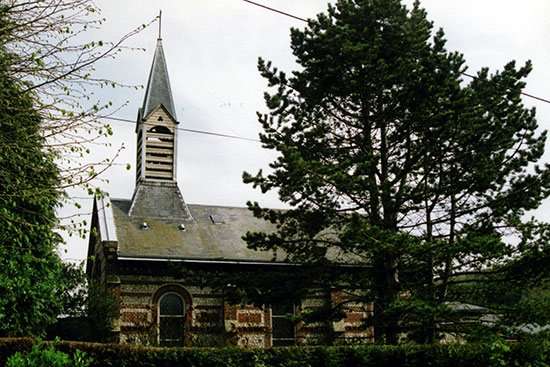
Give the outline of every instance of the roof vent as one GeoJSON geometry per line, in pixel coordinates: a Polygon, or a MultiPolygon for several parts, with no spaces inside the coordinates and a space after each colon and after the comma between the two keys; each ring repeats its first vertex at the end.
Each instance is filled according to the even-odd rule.
{"type": "Polygon", "coordinates": [[[178,225],[178,229],[181,231],[185,231],[186,229],[186,228],[185,224],[181,223],[178,225]]]}
{"type": "Polygon", "coordinates": [[[225,222],[222,216],[215,214],[210,214],[209,217],[213,224],[224,224],[225,222]]]}
{"type": "Polygon", "coordinates": [[[147,222],[143,222],[140,226],[141,229],[144,230],[148,230],[150,228],[147,222]]]}

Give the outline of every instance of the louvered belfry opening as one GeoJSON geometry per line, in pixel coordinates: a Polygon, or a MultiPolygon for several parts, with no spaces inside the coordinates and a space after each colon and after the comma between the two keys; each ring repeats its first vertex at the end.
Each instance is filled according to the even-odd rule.
{"type": "MultiPolygon", "coordinates": [[[[146,128],[145,137],[145,179],[168,180],[173,180],[174,160],[174,133],[168,126],[156,125],[155,126],[146,128]]],[[[163,122],[161,120],[157,122],[163,122]]]]}
{"type": "Polygon", "coordinates": [[[137,137],[136,161],[136,181],[139,181],[140,175],[141,177],[142,167],[142,161],[141,156],[142,158],[142,153],[143,147],[142,149],[143,143],[143,134],[141,129],[139,129],[137,137]]]}

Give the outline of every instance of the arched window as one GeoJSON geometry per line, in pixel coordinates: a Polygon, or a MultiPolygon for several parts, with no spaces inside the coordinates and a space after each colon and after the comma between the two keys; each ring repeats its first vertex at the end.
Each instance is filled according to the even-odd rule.
{"type": "Polygon", "coordinates": [[[156,125],[147,130],[149,131],[148,132],[158,134],[155,136],[160,137],[160,134],[162,134],[166,135],[166,138],[169,138],[174,135],[173,134],[171,130],[168,127],[156,125]]]}
{"type": "Polygon", "coordinates": [[[183,346],[185,330],[185,310],[186,306],[182,297],[178,294],[174,292],[167,292],[160,297],[158,303],[159,342],[161,346],[183,346]]]}

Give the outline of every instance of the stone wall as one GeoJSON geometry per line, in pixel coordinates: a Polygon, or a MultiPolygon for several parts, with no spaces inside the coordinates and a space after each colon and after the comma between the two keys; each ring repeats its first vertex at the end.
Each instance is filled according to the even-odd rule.
{"type": "Polygon", "coordinates": [[[373,326],[368,326],[368,319],[373,316],[373,304],[354,301],[355,295],[339,290],[333,290],[330,295],[331,302],[336,305],[342,305],[343,312],[345,316],[340,320],[332,323],[332,327],[334,334],[334,344],[348,344],[367,343],[374,342],[373,326]]]}
{"type": "MultiPolygon", "coordinates": [[[[168,287],[177,287],[182,290],[182,297],[186,298],[187,310],[185,325],[185,346],[213,346],[236,345],[243,347],[272,347],[271,331],[272,331],[270,307],[261,307],[232,305],[224,302],[223,296],[210,289],[186,284],[169,277],[122,276],[116,293],[120,298],[120,318],[118,322],[118,340],[123,343],[131,343],[149,345],[157,345],[157,307],[156,298],[158,294],[168,287]]],[[[325,322],[311,323],[297,322],[296,327],[296,344],[323,344],[329,342],[343,343],[372,341],[372,330],[364,323],[372,313],[372,306],[350,302],[345,305],[345,318],[338,322],[331,323],[325,322]]],[[[321,294],[303,301],[296,309],[296,313],[307,312],[323,305],[328,298],[321,294]]],[[[341,301],[342,293],[333,292],[330,298],[334,301],[341,301]]]]}
{"type": "Polygon", "coordinates": [[[185,325],[186,333],[185,344],[199,346],[224,345],[223,301],[221,296],[208,289],[194,286],[184,286],[179,282],[174,282],[173,278],[163,277],[157,277],[153,280],[149,277],[121,277],[120,294],[120,342],[153,345],[158,344],[157,335],[158,312],[155,297],[167,287],[179,287],[182,293],[186,293],[186,321],[185,325]]]}

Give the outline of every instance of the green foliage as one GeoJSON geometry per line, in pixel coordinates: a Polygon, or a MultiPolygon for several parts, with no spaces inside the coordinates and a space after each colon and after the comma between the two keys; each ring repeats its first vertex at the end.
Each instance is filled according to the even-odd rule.
{"type": "Polygon", "coordinates": [[[58,182],[58,170],[54,163],[54,157],[43,148],[43,139],[39,132],[40,120],[34,110],[30,96],[22,94],[16,81],[7,76],[6,70],[9,66],[10,56],[0,47],[0,143],[2,147],[0,151],[0,295],[0,335],[34,335],[42,333],[45,327],[53,322],[62,306],[59,298],[64,291],[63,274],[64,268],[55,251],[61,237],[53,231],[56,221],[55,210],[60,194],[55,188],[58,182]]]}
{"type": "MultiPolygon", "coordinates": [[[[545,338],[507,345],[501,341],[482,344],[416,345],[388,346],[370,345],[347,347],[306,347],[276,348],[264,350],[257,350],[230,348],[211,349],[207,348],[165,348],[139,347],[126,345],[65,342],[55,343],[55,349],[64,353],[66,361],[71,354],[73,363],[77,360],[77,355],[85,354],[84,360],[92,360],[90,367],[108,366],[117,367],[189,366],[198,367],[299,367],[387,366],[398,367],[414,367],[427,366],[450,367],[476,367],[480,366],[495,367],[501,366],[534,367],[548,366],[550,362],[550,342],[545,338]]],[[[32,341],[16,339],[6,340],[0,339],[0,364],[16,351],[23,355],[22,348],[27,351],[31,349],[32,341]]],[[[39,347],[48,350],[48,354],[54,353],[52,345],[39,347]]],[[[85,364],[71,364],[77,366],[88,366],[85,364]]]]}
{"type": "Polygon", "coordinates": [[[48,344],[40,342],[33,345],[31,351],[28,353],[17,352],[8,358],[6,365],[6,367],[86,367],[90,366],[93,360],[86,353],[76,349],[73,354],[72,359],[68,354],[56,350],[54,344],[48,344]]]}
{"type": "MultiPolygon", "coordinates": [[[[494,74],[484,67],[471,81],[464,78],[465,61],[461,53],[447,51],[444,31],[436,30],[417,0],[409,9],[398,0],[339,0],[304,28],[291,30],[291,48],[301,69],[288,75],[260,58],[257,67],[270,86],[264,97],[268,112],[258,116],[263,129],[261,140],[265,148],[277,151],[279,157],[270,166],[270,173],[243,174],[243,180],[264,192],[275,189],[291,209],[283,211],[263,208],[257,203],[247,203],[256,216],[276,224],[275,233],[248,232],[244,237],[250,248],[272,251],[283,250],[291,261],[309,265],[316,272],[309,283],[292,282],[280,286],[316,290],[330,284],[350,290],[360,302],[375,301],[374,334],[379,342],[397,343],[399,334],[417,342],[432,343],[440,333],[468,333],[468,327],[491,329],[497,322],[513,328],[544,312],[545,299],[531,300],[527,287],[539,287],[544,278],[548,279],[549,227],[535,221],[523,222],[522,217],[550,194],[550,166],[539,163],[544,151],[547,133],[539,130],[534,110],[524,106],[520,95],[532,67],[528,61],[523,67],[510,62],[494,74]],[[494,319],[491,326],[469,317],[463,305],[476,304],[494,319]],[[356,272],[318,271],[344,263],[364,269],[356,272]],[[495,289],[507,289],[497,297],[492,297],[495,289]],[[510,243],[510,234],[519,238],[519,244],[510,243]],[[518,312],[519,306],[531,307],[531,311],[518,312]]],[[[249,296],[269,294],[274,280],[252,286],[249,277],[238,284],[249,296]]]]}
{"type": "Polygon", "coordinates": [[[521,344],[517,346],[513,346],[511,353],[513,360],[513,362],[509,364],[514,366],[535,367],[550,366],[550,334],[549,331],[529,336],[523,340],[521,344]]]}
{"type": "Polygon", "coordinates": [[[46,337],[50,339],[57,338],[69,340],[103,342],[107,342],[111,341],[112,334],[113,320],[119,316],[119,304],[113,294],[103,286],[94,282],[88,285],[83,278],[82,269],[79,267],[71,270],[79,280],[72,289],[67,291],[64,310],[63,311],[63,317],[58,319],[56,323],[50,326],[47,331],[46,337]]]}
{"type": "Polygon", "coordinates": [[[72,317],[76,317],[81,316],[85,309],[87,299],[88,295],[86,275],[84,269],[84,262],[79,263],[63,263],[62,275],[63,285],[59,300],[61,302],[62,308],[61,314],[72,317]]]}
{"type": "Polygon", "coordinates": [[[93,283],[88,286],[87,300],[85,315],[89,323],[91,335],[91,341],[109,341],[112,335],[112,330],[113,320],[119,316],[119,304],[111,292],[103,286],[97,283],[93,283]]]}
{"type": "MultiPolygon", "coordinates": [[[[70,299],[74,296],[72,291],[80,281],[75,267],[63,264],[55,251],[62,238],[55,232],[57,221],[55,211],[63,194],[59,189],[59,171],[54,162],[56,156],[46,148],[44,138],[41,132],[41,120],[34,107],[34,95],[22,92],[23,84],[18,80],[13,78],[8,72],[16,57],[7,52],[2,42],[0,46],[0,147],[0,234],[0,335],[42,335],[46,327],[54,322],[58,314],[72,308],[70,299]]],[[[0,24],[4,24],[5,19],[0,11],[0,24]]]]}

